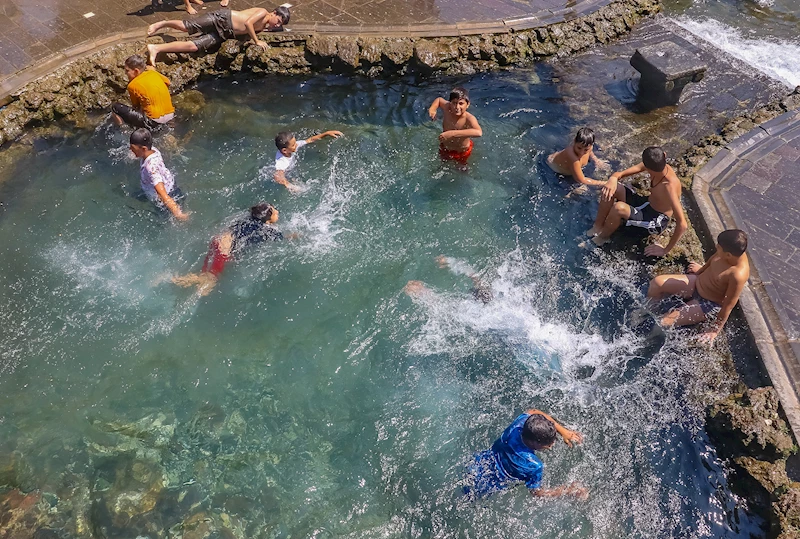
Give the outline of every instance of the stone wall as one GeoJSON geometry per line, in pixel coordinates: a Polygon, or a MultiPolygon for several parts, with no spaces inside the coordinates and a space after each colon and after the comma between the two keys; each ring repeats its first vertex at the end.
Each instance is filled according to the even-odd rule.
{"type": "MultiPolygon", "coordinates": [[[[660,11],[660,0],[618,0],[593,13],[570,21],[524,31],[445,38],[337,36],[281,34],[267,34],[262,37],[270,46],[266,51],[252,44],[233,40],[223,43],[218,52],[206,55],[166,55],[166,63],[158,63],[158,69],[172,80],[172,93],[179,92],[203,76],[226,76],[242,72],[261,74],[305,74],[313,72],[337,72],[379,77],[415,72],[422,74],[467,74],[527,64],[553,56],[564,56],[627,33],[637,21],[660,11]]],[[[112,102],[122,98],[127,84],[122,68],[123,59],[132,54],[144,52],[144,42],[136,42],[112,47],[71,63],[28,85],[15,95],[12,102],[0,110],[0,144],[16,140],[26,127],[39,125],[62,118],[81,124],[84,112],[109,108],[112,102]]],[[[161,41],[160,36],[148,41],[161,41]]]]}

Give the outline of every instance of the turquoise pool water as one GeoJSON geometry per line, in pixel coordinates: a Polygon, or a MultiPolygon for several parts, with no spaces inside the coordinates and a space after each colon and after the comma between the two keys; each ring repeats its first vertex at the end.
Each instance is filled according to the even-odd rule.
{"type": "Polygon", "coordinates": [[[720,463],[701,428],[702,411],[695,399],[721,374],[679,334],[662,346],[633,334],[625,316],[642,291],[645,269],[624,254],[580,251],[576,239],[590,224],[596,204],[592,197],[565,198],[569,189],[541,168],[541,156],[565,143],[574,127],[545,66],[535,70],[418,84],[411,80],[373,81],[329,77],[208,82],[200,86],[208,104],[169,135],[179,141],[156,140],[187,197],[190,223],[169,223],[129,195],[138,186],[138,165],[127,152],[127,134],[106,127],[39,144],[0,188],[1,343],[0,453],[13,456],[15,486],[52,493],[60,522],[87,522],[99,537],[162,537],[198,512],[224,524],[223,512],[237,537],[746,537],[757,528],[728,489],[720,463]],[[530,406],[546,410],[585,435],[583,447],[543,452],[546,486],[577,480],[590,488],[590,501],[533,499],[520,488],[471,505],[458,495],[463,466],[474,452],[488,447],[517,414],[530,406]],[[172,285],[164,277],[199,269],[210,237],[259,199],[273,202],[281,212],[280,228],[300,238],[255,249],[227,268],[217,288],[206,298],[172,285]],[[484,128],[466,173],[439,162],[436,151],[437,124],[426,120],[426,106],[457,82],[472,89],[472,109],[484,128]],[[275,132],[289,127],[304,137],[323,129],[341,129],[347,137],[303,148],[293,178],[307,189],[297,196],[270,182],[275,132]],[[470,296],[472,270],[491,286],[496,300],[484,307],[470,296]],[[408,280],[424,280],[430,293],[411,298],[402,291],[408,280]],[[452,257],[452,269],[438,268],[436,256],[452,257]]]}

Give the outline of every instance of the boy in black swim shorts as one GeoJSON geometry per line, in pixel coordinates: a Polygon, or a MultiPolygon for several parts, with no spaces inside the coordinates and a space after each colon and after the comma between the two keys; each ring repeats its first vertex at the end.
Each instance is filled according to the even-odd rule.
{"type": "Polygon", "coordinates": [[[235,11],[227,8],[214,11],[193,19],[160,21],[149,26],[147,36],[151,36],[163,28],[168,28],[199,36],[191,41],[177,41],[160,44],[148,44],[148,63],[154,66],[158,54],[172,52],[178,53],[197,52],[208,52],[217,47],[226,40],[245,36],[249,36],[255,44],[265,49],[269,46],[265,42],[258,39],[257,34],[263,31],[281,31],[290,18],[289,8],[280,6],[271,12],[261,8],[253,8],[240,11],[235,11]]]}

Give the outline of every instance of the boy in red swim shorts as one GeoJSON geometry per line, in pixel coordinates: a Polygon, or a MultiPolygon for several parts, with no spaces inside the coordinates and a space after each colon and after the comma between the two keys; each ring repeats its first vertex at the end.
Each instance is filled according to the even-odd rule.
{"type": "Polygon", "coordinates": [[[464,166],[473,149],[472,137],[482,137],[482,130],[476,119],[472,114],[467,112],[470,102],[467,90],[461,87],[456,87],[451,91],[448,102],[439,96],[434,100],[428,111],[431,119],[436,120],[437,110],[441,108],[443,112],[443,131],[439,137],[440,144],[439,151],[440,157],[444,160],[452,160],[464,166]]]}

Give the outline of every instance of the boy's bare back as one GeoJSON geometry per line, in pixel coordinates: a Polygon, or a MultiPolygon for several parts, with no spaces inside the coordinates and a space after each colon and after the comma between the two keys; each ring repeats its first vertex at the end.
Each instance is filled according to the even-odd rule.
{"type": "Polygon", "coordinates": [[[574,148],[574,144],[570,144],[567,148],[550,155],[547,162],[554,171],[565,176],[570,176],[574,174],[573,166],[575,162],[579,163],[580,168],[586,167],[592,154],[591,151],[582,156],[578,156],[575,152],[574,148]]]}
{"type": "Polygon", "coordinates": [[[252,8],[239,11],[231,10],[231,19],[234,33],[238,35],[247,35],[248,31],[245,23],[253,17],[259,17],[253,22],[253,26],[256,33],[262,32],[267,26],[267,16],[270,12],[263,8],[252,8]]]}

